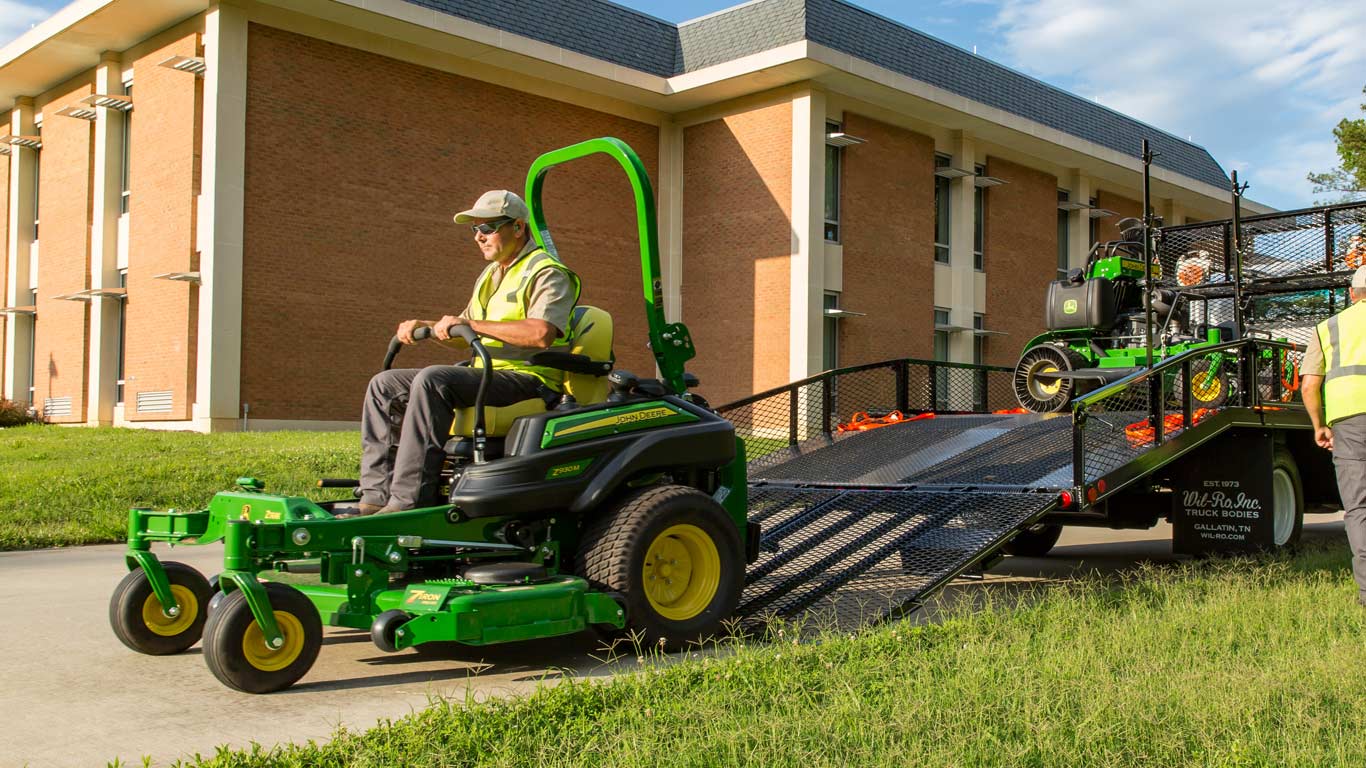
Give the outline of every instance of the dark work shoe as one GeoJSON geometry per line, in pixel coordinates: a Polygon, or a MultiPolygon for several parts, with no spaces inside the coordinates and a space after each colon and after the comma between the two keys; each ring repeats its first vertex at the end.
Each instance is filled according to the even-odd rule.
{"type": "Polygon", "coordinates": [[[333,518],[338,519],[342,519],[373,515],[388,511],[394,511],[381,505],[376,505],[363,502],[362,502],[342,508],[334,507],[333,518]]]}

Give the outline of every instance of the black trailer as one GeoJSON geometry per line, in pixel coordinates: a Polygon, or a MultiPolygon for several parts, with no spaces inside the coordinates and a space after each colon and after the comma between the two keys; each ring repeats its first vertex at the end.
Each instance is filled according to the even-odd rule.
{"type": "Polygon", "coordinates": [[[1173,279],[1190,259],[1202,260],[1201,280],[1178,286],[1201,322],[1238,328],[1217,344],[1171,357],[1073,401],[1065,414],[1019,414],[1009,368],[902,359],[834,370],[720,407],[748,446],[750,521],[762,525],[759,558],[749,569],[741,616],[791,616],[821,606],[844,618],[890,617],[907,613],[954,577],[1006,554],[1043,555],[1065,525],[1145,529],[1169,520],[1177,554],[1286,549],[1297,541],[1305,512],[1332,511],[1338,504],[1330,454],[1313,444],[1311,424],[1300,401],[1298,364],[1314,325],[1347,305],[1346,289],[1355,266],[1348,244],[1366,233],[1366,203],[1186,225],[1157,230],[1155,257],[1173,279]],[[1226,394],[1215,408],[1192,408],[1192,388],[1210,386],[1215,376],[1226,394]],[[900,420],[875,428],[864,415],[895,412],[900,420]]]}

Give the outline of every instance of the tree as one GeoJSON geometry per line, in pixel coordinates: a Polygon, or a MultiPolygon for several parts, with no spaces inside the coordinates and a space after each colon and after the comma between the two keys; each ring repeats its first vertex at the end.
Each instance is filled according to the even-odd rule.
{"type": "MultiPolygon", "coordinates": [[[[1366,198],[1366,118],[1351,120],[1344,118],[1333,130],[1340,162],[1339,168],[1323,173],[1308,173],[1307,178],[1314,186],[1314,195],[1337,194],[1336,198],[1315,202],[1321,204],[1337,202],[1349,202],[1366,198]]],[[[1361,104],[1361,110],[1366,113],[1366,104],[1361,104]]]]}

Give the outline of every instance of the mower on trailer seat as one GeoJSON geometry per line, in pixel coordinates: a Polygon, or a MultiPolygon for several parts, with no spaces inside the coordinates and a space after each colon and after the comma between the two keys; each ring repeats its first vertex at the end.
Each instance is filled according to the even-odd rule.
{"type": "MultiPolygon", "coordinates": [[[[1138,219],[1130,218],[1119,221],[1122,240],[1096,244],[1090,252],[1085,269],[1071,269],[1066,278],[1049,284],[1045,300],[1046,332],[1028,342],[1014,370],[1013,385],[1020,404],[1031,412],[1062,412],[1073,398],[1127,376],[1147,365],[1147,334],[1151,323],[1154,336],[1153,362],[1194,349],[1232,340],[1236,334],[1232,322],[1218,326],[1192,325],[1189,297],[1176,288],[1164,286],[1161,262],[1154,259],[1145,280],[1143,245],[1144,224],[1138,219]],[[1145,290],[1151,290],[1151,317],[1145,313],[1145,290]]],[[[1191,396],[1195,408],[1216,408],[1226,401],[1231,383],[1222,355],[1217,352],[1193,364],[1191,396]]],[[[1202,251],[1186,255],[1177,265],[1178,287],[1206,283],[1211,274],[1210,255],[1202,251]]]]}
{"type": "MultiPolygon", "coordinates": [[[[746,523],[745,453],[730,424],[688,389],[697,381],[682,368],[695,351],[686,326],[664,323],[653,193],[640,160],[624,142],[602,137],[538,157],[528,173],[527,194],[535,240],[553,253],[553,244],[542,216],[541,189],[550,168],[601,152],[623,167],[634,189],[650,346],[662,377],[653,380],[612,368],[612,319],[599,308],[580,306],[572,314],[570,349],[539,355],[535,364],[565,371],[565,396],[553,404],[539,398],[498,408],[483,405],[492,366],[488,350],[468,326],[455,327],[484,370],[476,404],[455,415],[443,476],[445,504],[403,512],[354,518],[335,517],[346,503],[270,494],[256,478],[241,478],[200,512],[130,510],[128,572],[111,597],[110,618],[116,636],[134,651],[156,655],[183,652],[201,639],[208,668],[226,686],[256,694],[290,687],[309,670],[322,646],[322,624],[368,630],[377,647],[392,652],[440,641],[476,646],[572,634],[591,627],[611,634],[628,632],[643,644],[673,648],[718,635],[739,602],[746,562],[757,557],[758,528],[746,523]],[[182,563],[163,562],[150,550],[153,542],[203,545],[222,540],[225,547],[224,570],[211,581],[182,563]]],[[[324,480],[323,487],[355,488],[354,480],[324,480]]],[[[392,341],[384,366],[391,364],[399,345],[392,341]]]]}

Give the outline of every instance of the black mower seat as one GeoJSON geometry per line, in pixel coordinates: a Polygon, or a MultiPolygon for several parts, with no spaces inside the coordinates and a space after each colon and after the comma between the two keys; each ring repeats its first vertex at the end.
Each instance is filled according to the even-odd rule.
{"type": "MultiPolygon", "coordinates": [[[[564,392],[572,396],[579,405],[589,405],[606,401],[609,390],[606,375],[611,370],[613,334],[613,326],[610,314],[597,307],[582,305],[575,307],[571,316],[569,353],[595,362],[598,372],[590,373],[565,370],[564,392]]],[[[485,408],[485,433],[488,437],[505,436],[516,418],[544,413],[548,408],[545,400],[538,397],[503,406],[485,408]]],[[[456,410],[450,434],[458,438],[473,438],[477,410],[472,407],[456,410]]],[[[556,367],[551,356],[546,361],[537,360],[535,364],[556,367]]]]}

